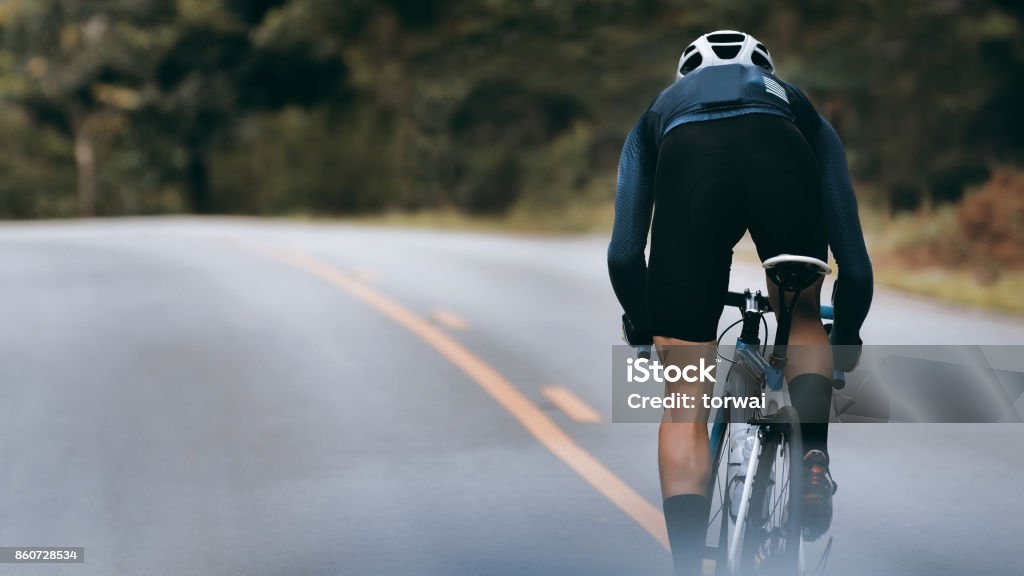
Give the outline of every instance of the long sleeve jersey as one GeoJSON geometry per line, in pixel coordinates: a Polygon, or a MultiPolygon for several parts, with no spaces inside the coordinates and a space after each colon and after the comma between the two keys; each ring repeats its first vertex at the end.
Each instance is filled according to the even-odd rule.
{"type": "Polygon", "coordinates": [[[757,67],[732,64],[698,69],[664,90],[649,107],[626,138],[619,164],[615,205],[615,219],[608,255],[609,274],[616,296],[638,333],[649,335],[646,298],[647,264],[644,254],[654,206],[653,183],[661,139],[672,129],[682,124],[755,113],[783,116],[794,122],[813,150],[819,169],[823,219],[826,226],[828,243],[839,270],[833,294],[835,313],[833,341],[840,344],[861,344],[859,332],[869,310],[873,291],[873,274],[859,219],[857,203],[849,175],[844,148],[835,130],[814,108],[804,94],[792,85],[757,67]]]}

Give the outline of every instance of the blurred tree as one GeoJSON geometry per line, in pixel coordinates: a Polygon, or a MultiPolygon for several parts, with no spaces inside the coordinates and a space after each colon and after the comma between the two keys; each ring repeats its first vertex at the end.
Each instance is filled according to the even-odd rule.
{"type": "Polygon", "coordinates": [[[289,3],[270,0],[231,0],[221,5],[198,2],[181,2],[174,29],[174,40],[160,58],[155,73],[157,92],[143,110],[144,117],[158,132],[176,134],[185,158],[183,173],[190,209],[199,214],[229,208],[212,205],[210,192],[209,153],[217,139],[246,112],[281,108],[290,105],[307,106],[328,99],[340,104],[347,95],[347,70],[333,37],[324,26],[312,26],[307,32],[325,34],[319,37],[299,31],[297,25],[310,20],[318,7],[322,18],[342,14],[321,0],[294,0],[289,3]]]}
{"type": "Polygon", "coordinates": [[[1024,66],[1024,3],[1000,0],[998,4],[1002,10],[989,10],[976,26],[966,31],[978,47],[980,67],[990,80],[989,89],[983,91],[981,97],[983,102],[978,113],[971,120],[968,143],[1002,159],[1019,163],[1024,160],[1024,116],[1018,113],[1019,104],[1024,100],[1024,66]]]}
{"type": "Polygon", "coordinates": [[[451,117],[450,129],[458,145],[453,162],[458,173],[465,176],[461,192],[455,199],[459,206],[475,213],[502,213],[518,200],[521,191],[521,162],[524,153],[546,144],[571,127],[575,121],[584,115],[583,103],[568,94],[532,90],[518,80],[500,79],[480,82],[459,104],[451,117]]]}
{"type": "Polygon", "coordinates": [[[77,195],[78,213],[86,217],[95,213],[97,172],[96,141],[106,127],[115,126],[138,106],[141,89],[149,73],[152,38],[144,29],[165,17],[174,3],[170,0],[155,0],[88,2],[77,0],[10,0],[4,4],[0,19],[7,69],[3,72],[16,78],[4,90],[6,98],[22,105],[40,125],[52,126],[72,139],[77,175],[77,195]]]}
{"type": "Polygon", "coordinates": [[[678,53],[698,34],[723,27],[754,32],[773,52],[782,76],[802,87],[842,135],[856,178],[876,184],[879,202],[897,210],[959,200],[966,185],[988,178],[992,162],[1024,163],[1024,121],[1015,108],[1024,95],[1024,10],[1013,0],[935,0],[826,2],[803,0],[0,0],[0,125],[10,137],[0,144],[0,166],[14,170],[0,188],[0,214],[67,214],[70,201],[41,190],[64,188],[74,165],[79,213],[131,213],[169,210],[349,212],[453,206],[475,212],[499,212],[531,206],[550,213],[559,203],[606,202],[612,193],[616,161],[626,131],[657,92],[669,83],[678,53]]]}

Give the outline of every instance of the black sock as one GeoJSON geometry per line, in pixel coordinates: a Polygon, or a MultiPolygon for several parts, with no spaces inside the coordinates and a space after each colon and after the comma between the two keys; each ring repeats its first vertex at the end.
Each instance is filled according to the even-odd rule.
{"type": "Polygon", "coordinates": [[[827,453],[828,421],[830,412],[833,383],[831,378],[816,374],[811,373],[799,375],[789,382],[789,390],[792,403],[798,413],[801,423],[801,432],[804,451],[817,450],[827,453]]]}
{"type": "Polygon", "coordinates": [[[696,576],[701,574],[703,556],[706,537],[708,508],[706,496],[692,494],[684,494],[670,497],[662,502],[675,570],[675,576],[696,576]]]}

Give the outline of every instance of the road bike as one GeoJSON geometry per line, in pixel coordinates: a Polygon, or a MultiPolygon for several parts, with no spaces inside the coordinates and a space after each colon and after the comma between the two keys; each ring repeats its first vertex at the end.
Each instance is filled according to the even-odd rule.
{"type": "MultiPolygon", "coordinates": [[[[799,294],[831,271],[826,263],[810,257],[782,255],[763,262],[768,276],[779,289],[781,309],[777,311],[777,330],[772,350],[761,344],[760,333],[762,324],[767,329],[765,314],[772,311],[769,299],[760,292],[727,293],[726,305],[740,309],[742,318],[727,328],[718,339],[719,344],[726,333],[737,324],[742,326],[733,357],[722,360],[731,363],[726,378],[716,384],[715,394],[719,396],[758,397],[764,394],[764,409],[735,407],[738,403],[724,403],[731,408],[712,411],[709,439],[712,462],[712,472],[707,492],[709,502],[708,539],[715,543],[705,546],[705,558],[715,561],[715,575],[803,575],[823,571],[831,546],[831,540],[816,567],[807,570],[802,533],[803,451],[799,417],[789,398],[784,378],[792,316],[799,294]],[[729,451],[739,433],[749,450],[738,499],[729,485],[730,476],[737,477],[736,463],[729,469],[729,451]]],[[[822,319],[832,320],[832,307],[822,306],[822,319]]],[[[838,370],[834,376],[837,388],[843,385],[843,375],[838,370]]],[[[649,348],[638,353],[650,355],[649,348]]]]}

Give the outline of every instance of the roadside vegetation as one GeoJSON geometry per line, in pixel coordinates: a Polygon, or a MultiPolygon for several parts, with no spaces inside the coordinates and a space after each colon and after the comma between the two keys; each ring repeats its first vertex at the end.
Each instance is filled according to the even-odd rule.
{"type": "Polygon", "coordinates": [[[892,287],[977,306],[1024,314],[1024,300],[1020,296],[1024,287],[1024,172],[1006,166],[995,170],[990,180],[981,185],[970,188],[960,202],[893,216],[874,214],[868,217],[867,228],[879,281],[892,287]]]}

